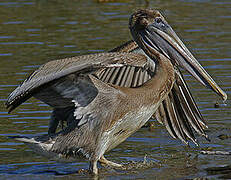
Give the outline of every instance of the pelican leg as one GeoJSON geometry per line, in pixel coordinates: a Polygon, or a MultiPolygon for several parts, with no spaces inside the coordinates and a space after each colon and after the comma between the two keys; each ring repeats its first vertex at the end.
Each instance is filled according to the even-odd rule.
{"type": "Polygon", "coordinates": [[[99,162],[103,165],[107,165],[113,167],[119,168],[123,166],[120,164],[118,164],[108,160],[103,156],[101,156],[101,159],[100,157],[99,162]]]}
{"type": "Polygon", "coordinates": [[[90,162],[89,171],[95,175],[99,175],[98,174],[97,161],[95,160],[91,161],[90,162]]]}
{"type": "Polygon", "coordinates": [[[53,111],[51,115],[50,122],[49,120],[49,125],[48,134],[50,135],[55,134],[57,128],[59,123],[59,121],[56,117],[54,111],[53,111]]]}

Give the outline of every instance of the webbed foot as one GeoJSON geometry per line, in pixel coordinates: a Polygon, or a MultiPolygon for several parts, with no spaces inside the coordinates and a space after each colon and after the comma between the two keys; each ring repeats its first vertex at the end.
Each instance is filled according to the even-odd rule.
{"type": "Polygon", "coordinates": [[[99,161],[101,164],[102,165],[107,165],[113,167],[120,168],[123,166],[120,164],[118,164],[108,160],[103,156],[99,159],[99,161]]]}

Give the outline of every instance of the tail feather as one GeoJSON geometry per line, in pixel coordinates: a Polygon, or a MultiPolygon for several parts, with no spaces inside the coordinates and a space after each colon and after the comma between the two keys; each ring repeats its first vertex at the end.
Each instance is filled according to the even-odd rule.
{"type": "Polygon", "coordinates": [[[51,149],[55,141],[54,141],[47,135],[43,135],[45,136],[38,136],[31,138],[24,136],[9,136],[8,138],[14,139],[15,140],[20,141],[24,143],[36,153],[49,159],[62,162],[74,162],[76,161],[76,157],[68,156],[68,157],[65,155],[64,154],[51,151],[51,149]]]}
{"type": "Polygon", "coordinates": [[[25,143],[39,144],[40,142],[37,141],[33,138],[29,138],[25,136],[9,136],[8,138],[14,139],[20,141],[21,141],[25,143]]]}
{"type": "Polygon", "coordinates": [[[54,142],[46,135],[47,136],[39,136],[32,138],[31,138],[24,136],[9,136],[8,138],[14,139],[15,140],[20,141],[24,143],[28,146],[35,152],[40,155],[45,156],[45,157],[55,159],[56,156],[60,156],[59,155],[55,153],[50,151],[52,146],[54,142]]]}

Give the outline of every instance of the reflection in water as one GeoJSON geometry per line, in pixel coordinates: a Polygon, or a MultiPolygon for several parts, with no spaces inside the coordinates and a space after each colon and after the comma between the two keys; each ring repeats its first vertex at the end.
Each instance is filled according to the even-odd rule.
{"type": "MultiPolygon", "coordinates": [[[[145,3],[139,0],[104,3],[98,3],[94,1],[80,1],[76,0],[70,1],[46,1],[24,0],[12,2],[0,2],[0,59],[1,63],[0,70],[0,105],[1,109],[0,116],[0,155],[1,159],[0,168],[0,177],[12,179],[21,178],[26,174],[28,178],[35,178],[54,177],[59,174],[59,178],[67,178],[61,174],[68,174],[68,178],[85,177],[90,178],[90,175],[74,173],[81,168],[87,168],[87,162],[62,163],[49,160],[35,154],[24,145],[6,138],[11,135],[41,135],[47,132],[50,110],[48,106],[36,100],[32,99],[18,108],[13,114],[7,114],[4,103],[9,93],[32,71],[42,64],[50,60],[90,53],[106,51],[130,39],[127,22],[129,16],[134,9],[145,7],[145,3]]],[[[216,96],[198,84],[189,76],[185,76],[192,88],[200,109],[207,120],[209,126],[208,133],[212,142],[207,142],[201,138],[200,142],[201,146],[188,148],[180,142],[170,138],[165,129],[157,123],[150,132],[147,127],[140,130],[122,144],[109,153],[107,157],[113,161],[127,163],[132,161],[141,162],[147,153],[147,159],[158,164],[146,169],[138,170],[113,170],[101,167],[102,176],[118,178],[141,178],[148,177],[160,179],[207,177],[219,177],[216,175],[229,175],[230,170],[214,173],[210,173],[206,168],[222,166],[229,167],[231,156],[221,156],[203,155],[198,152],[203,149],[230,151],[231,143],[229,138],[221,140],[218,136],[224,134],[231,137],[231,125],[230,121],[231,113],[229,99],[225,107],[215,108],[214,105],[218,100],[216,96]]],[[[218,83],[227,93],[230,99],[231,89],[230,73],[231,65],[230,43],[231,39],[230,2],[223,0],[197,1],[178,0],[174,1],[168,0],[164,1],[156,0],[150,2],[149,7],[161,9],[173,27],[205,67],[218,83]]]]}

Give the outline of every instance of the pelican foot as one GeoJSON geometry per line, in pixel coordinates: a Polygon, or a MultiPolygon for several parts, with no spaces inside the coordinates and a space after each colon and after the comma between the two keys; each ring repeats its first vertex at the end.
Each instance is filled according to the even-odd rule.
{"type": "Polygon", "coordinates": [[[118,168],[121,168],[123,165],[115,163],[106,159],[103,155],[99,160],[99,161],[101,164],[101,165],[105,166],[105,165],[118,168]]]}

